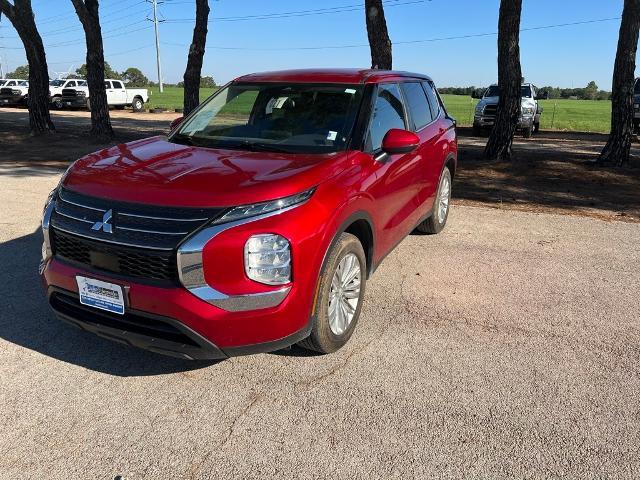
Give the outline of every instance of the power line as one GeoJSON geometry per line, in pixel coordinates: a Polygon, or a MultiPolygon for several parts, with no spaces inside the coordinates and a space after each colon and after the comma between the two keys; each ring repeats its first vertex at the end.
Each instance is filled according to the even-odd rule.
{"type": "MultiPolygon", "coordinates": [[[[326,46],[276,47],[267,48],[259,47],[238,47],[216,46],[208,43],[207,48],[222,50],[257,51],[282,51],[305,50],[344,49],[345,48],[360,48],[369,47],[369,44],[332,45],[326,46]]],[[[430,39],[423,39],[400,41],[393,42],[393,46],[397,45],[427,43],[452,40],[484,37],[491,36],[497,36],[498,32],[486,32],[488,33],[468,34],[455,36],[428,38],[430,39]]],[[[565,23],[524,28],[520,28],[520,32],[534,31],[547,29],[581,25],[599,23],[616,20],[620,20],[620,17],[605,18],[565,23]]],[[[163,42],[164,45],[175,46],[188,46],[187,44],[171,43],[163,42]]]]}
{"type": "MultiPolygon", "coordinates": [[[[333,14],[355,11],[361,11],[364,6],[363,2],[358,4],[354,4],[335,7],[330,7],[318,9],[293,11],[276,13],[269,13],[252,15],[225,17],[212,17],[208,23],[223,22],[227,22],[276,19],[285,18],[333,14]]],[[[391,7],[427,3],[433,0],[387,0],[384,7],[391,7]]],[[[181,19],[175,19],[167,20],[167,23],[191,23],[196,20],[188,17],[181,19]]],[[[189,2],[174,2],[169,5],[175,5],[179,3],[191,3],[189,2]]]]}

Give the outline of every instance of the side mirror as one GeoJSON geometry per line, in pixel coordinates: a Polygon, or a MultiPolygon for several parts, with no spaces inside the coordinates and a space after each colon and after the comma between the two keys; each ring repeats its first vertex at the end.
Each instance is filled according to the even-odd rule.
{"type": "Polygon", "coordinates": [[[414,150],[420,144],[420,138],[415,133],[401,129],[390,129],[383,138],[382,149],[385,153],[392,154],[408,153],[414,150]]]}
{"type": "Polygon", "coordinates": [[[174,130],[183,122],[184,118],[185,117],[181,116],[171,121],[170,126],[170,131],[172,131],[174,130]]]}

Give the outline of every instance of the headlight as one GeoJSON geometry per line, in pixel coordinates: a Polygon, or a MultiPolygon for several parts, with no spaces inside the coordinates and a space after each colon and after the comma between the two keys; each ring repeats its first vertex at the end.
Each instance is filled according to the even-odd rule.
{"type": "Polygon", "coordinates": [[[482,114],[484,107],[484,105],[480,104],[478,104],[475,109],[475,113],[478,114],[482,114]]]}
{"type": "Polygon", "coordinates": [[[16,89],[12,90],[12,94],[15,95],[22,95],[22,91],[20,90],[14,90],[16,89]]]}
{"type": "Polygon", "coordinates": [[[285,284],[291,282],[291,261],[290,242],[285,238],[276,234],[259,234],[249,238],[245,245],[244,252],[245,271],[247,276],[251,279],[264,284],[277,285],[285,284]]]}
{"type": "Polygon", "coordinates": [[[215,224],[225,223],[237,220],[260,215],[273,212],[287,208],[291,206],[305,202],[309,199],[315,190],[315,187],[304,192],[277,200],[236,207],[232,209],[224,215],[212,223],[215,224]]]}
{"type": "Polygon", "coordinates": [[[522,110],[522,114],[525,115],[531,115],[533,114],[535,109],[532,107],[523,107],[522,110]]]}
{"type": "Polygon", "coordinates": [[[76,91],[76,96],[82,96],[82,97],[86,96],[86,93],[83,91],[76,91]]]}

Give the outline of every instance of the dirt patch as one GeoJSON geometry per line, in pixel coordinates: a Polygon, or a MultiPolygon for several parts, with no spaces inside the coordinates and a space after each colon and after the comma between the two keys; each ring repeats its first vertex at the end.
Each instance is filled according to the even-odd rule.
{"type": "Polygon", "coordinates": [[[494,207],[529,211],[584,215],[609,220],[640,222],[640,154],[637,143],[632,147],[632,158],[630,164],[622,168],[598,168],[593,164],[607,139],[606,135],[551,132],[543,132],[530,140],[516,139],[514,143],[514,162],[487,162],[481,157],[487,139],[482,137],[472,137],[466,129],[461,129],[459,141],[459,164],[454,190],[454,196],[457,203],[472,205],[477,204],[494,207]]]}

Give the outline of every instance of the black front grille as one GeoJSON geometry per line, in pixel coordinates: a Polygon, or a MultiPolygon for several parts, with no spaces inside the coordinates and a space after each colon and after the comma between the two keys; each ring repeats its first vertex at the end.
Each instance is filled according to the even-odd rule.
{"type": "Polygon", "coordinates": [[[60,189],[51,218],[52,249],[55,256],[99,270],[137,278],[177,282],[176,249],[184,239],[205,224],[223,213],[224,209],[170,207],[136,204],[113,201],[87,196],[65,189],[60,189]]]}
{"type": "Polygon", "coordinates": [[[497,105],[495,104],[489,104],[484,107],[484,115],[489,116],[495,116],[497,111],[497,105]]]}
{"type": "Polygon", "coordinates": [[[66,88],[62,90],[61,95],[64,97],[75,97],[76,95],[76,90],[74,89],[66,88]]]}
{"type": "Polygon", "coordinates": [[[174,251],[158,251],[122,246],[94,241],[58,230],[52,229],[50,232],[53,252],[56,257],[102,271],[114,273],[128,277],[140,278],[172,282],[176,282],[178,277],[174,251]]]}
{"type": "Polygon", "coordinates": [[[13,95],[13,93],[12,88],[1,88],[0,91],[0,95],[13,95]]]}

